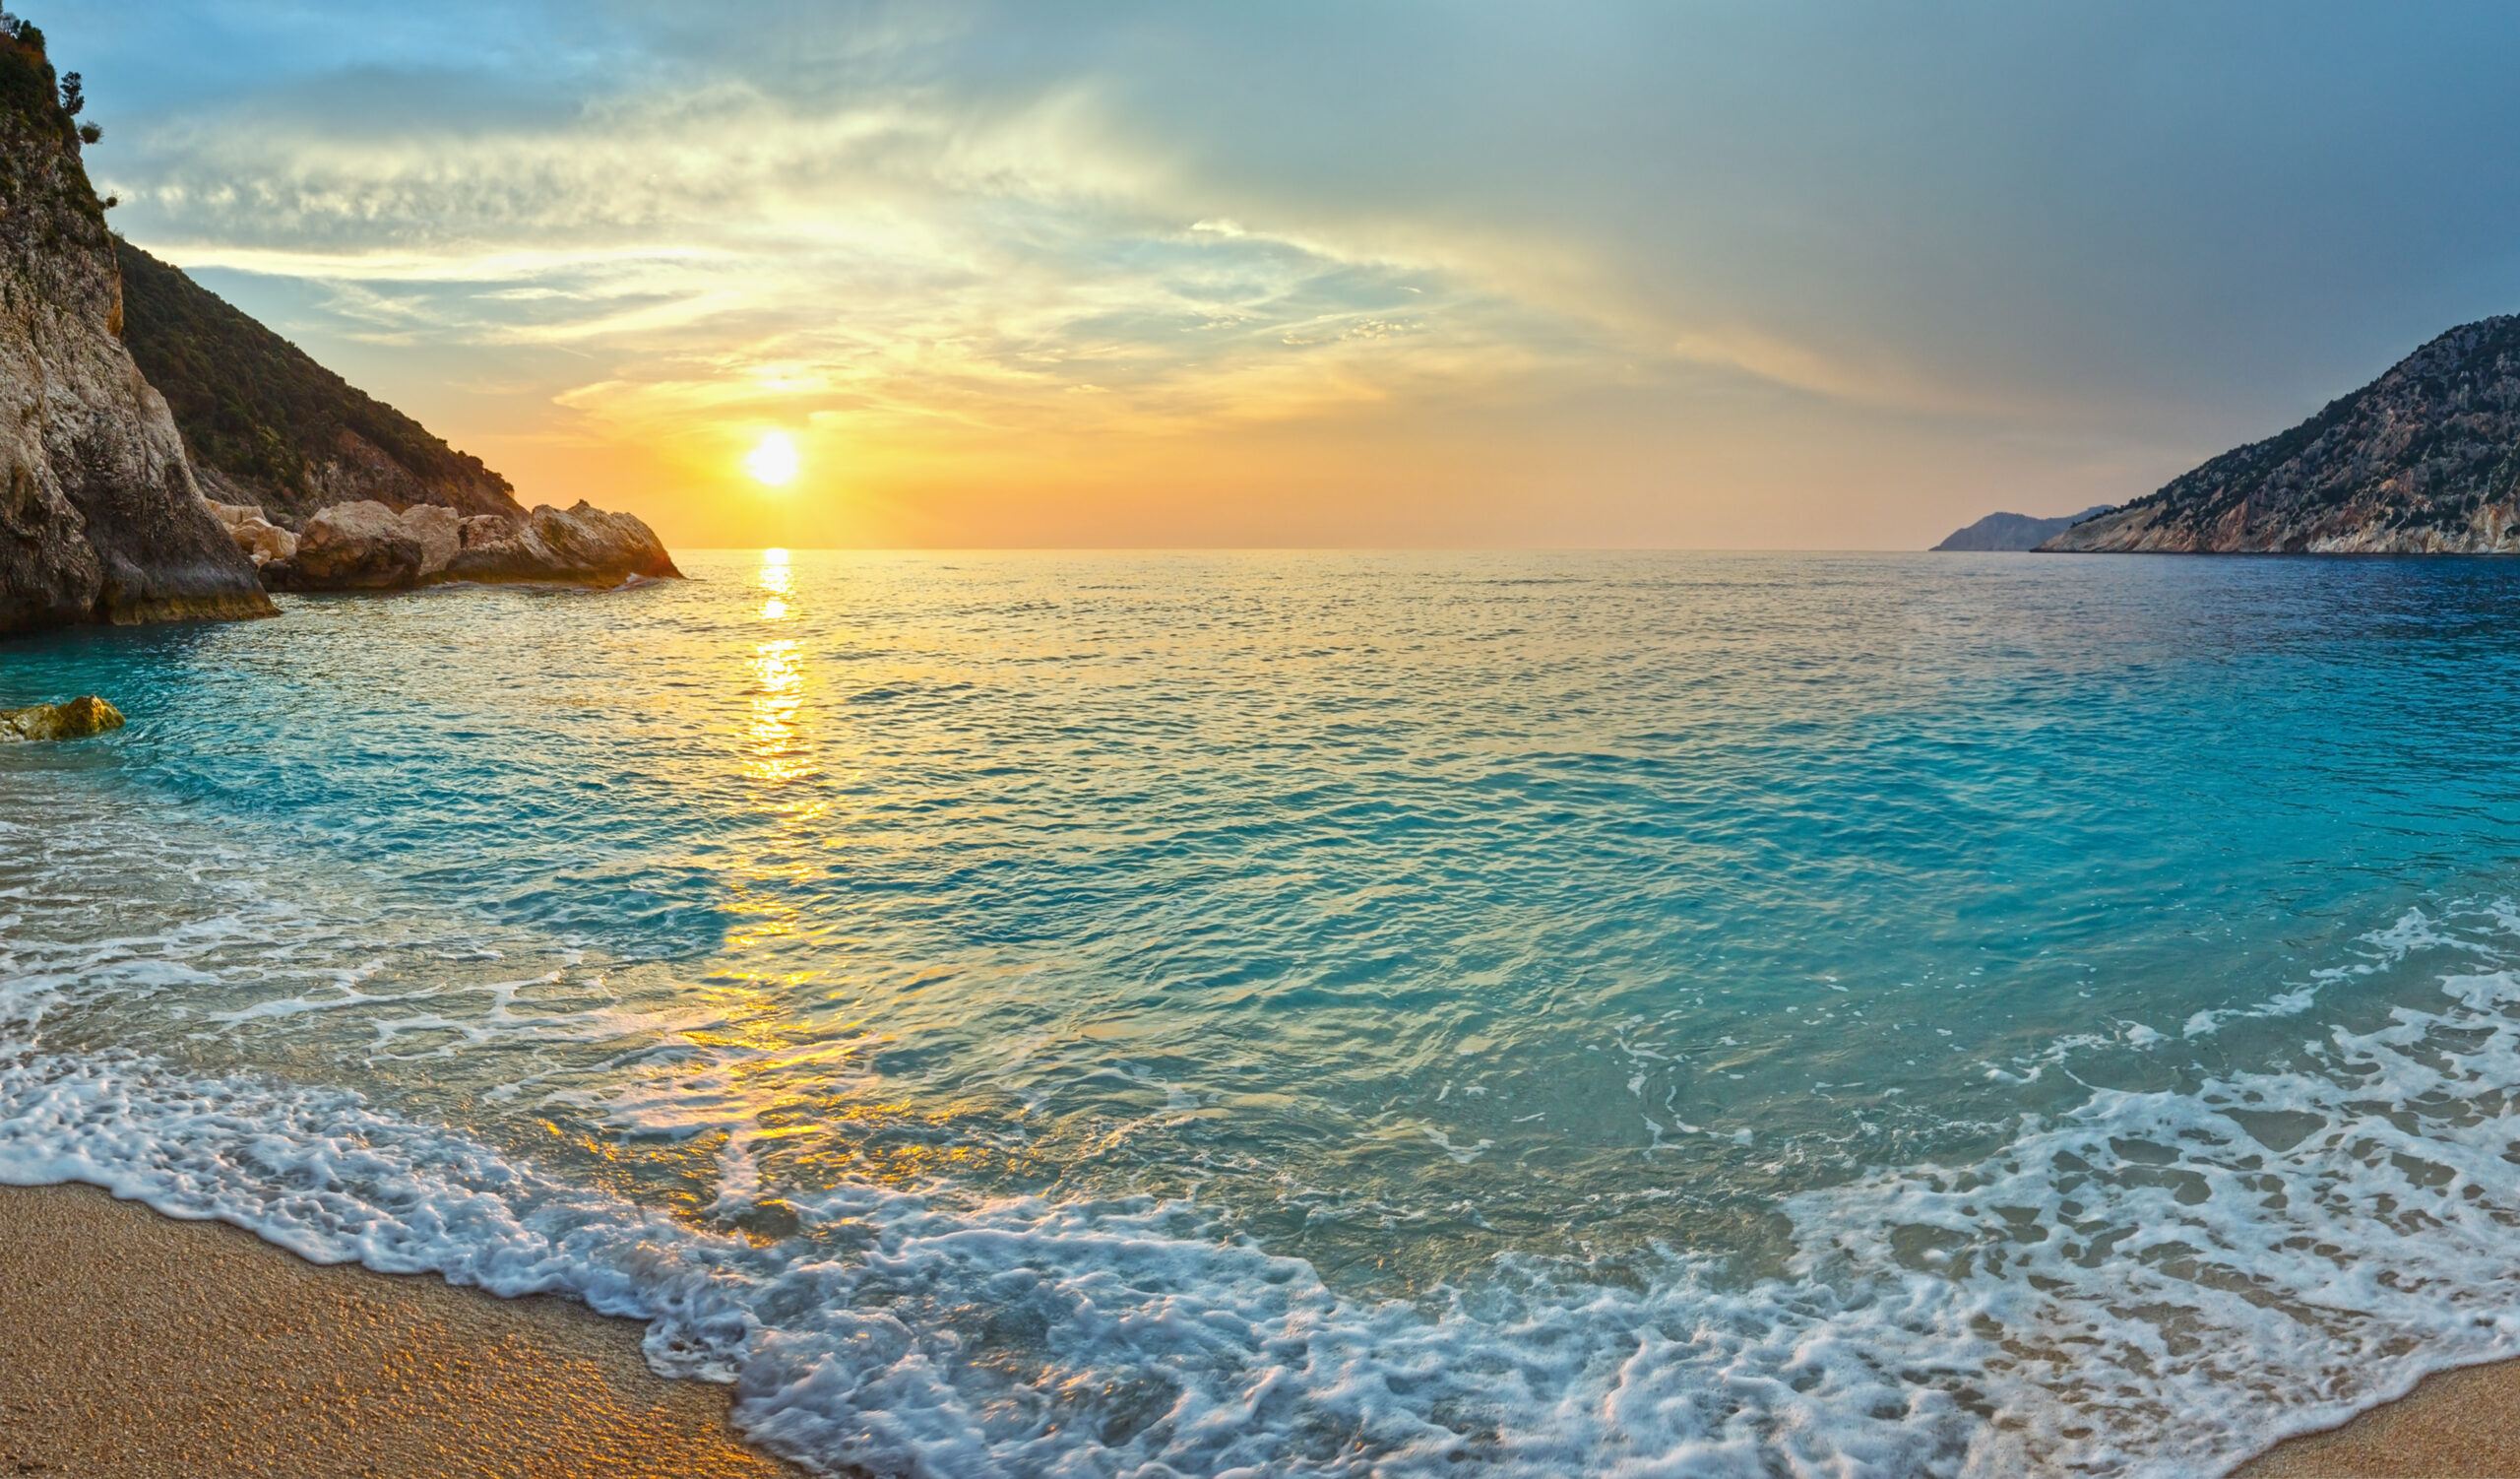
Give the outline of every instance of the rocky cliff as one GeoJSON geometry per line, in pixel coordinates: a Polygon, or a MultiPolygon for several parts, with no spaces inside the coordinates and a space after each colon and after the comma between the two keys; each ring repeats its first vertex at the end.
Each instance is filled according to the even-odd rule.
{"type": "Polygon", "coordinates": [[[397,509],[434,503],[467,515],[523,516],[507,480],[434,435],[415,420],[350,385],[274,332],[145,251],[117,239],[125,305],[124,340],[149,382],[165,396],[209,496],[225,503],[256,506],[277,523],[293,528],[322,507],[372,500],[397,509]]]}
{"type": "Polygon", "coordinates": [[[121,340],[122,300],[112,242],[81,159],[81,136],[34,27],[13,22],[0,27],[0,633],[85,621],[269,614],[273,610],[249,562],[204,505],[168,407],[141,374],[121,340]]]}
{"type": "Polygon", "coordinates": [[[2281,435],[2224,454],[2118,511],[2076,525],[2040,547],[2053,551],[2409,553],[2520,552],[2520,317],[2500,316],[2453,329],[2421,348],[2376,380],[2281,435]]]}

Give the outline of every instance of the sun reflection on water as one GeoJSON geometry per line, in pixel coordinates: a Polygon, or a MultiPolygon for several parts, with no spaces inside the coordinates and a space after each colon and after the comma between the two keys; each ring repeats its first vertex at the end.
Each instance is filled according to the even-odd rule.
{"type": "Polygon", "coordinates": [[[791,618],[789,599],[793,594],[793,572],[787,548],[773,547],[762,550],[762,562],[755,574],[755,585],[765,593],[765,600],[759,617],[766,621],[784,621],[791,618]]]}
{"type": "MultiPolygon", "coordinates": [[[[788,549],[768,548],[753,573],[753,583],[766,597],[757,618],[770,627],[744,662],[749,680],[746,709],[738,738],[743,775],[753,783],[752,804],[761,811],[782,818],[770,846],[735,864],[728,874],[734,894],[729,906],[740,922],[727,934],[724,947],[729,962],[768,941],[790,938],[808,927],[790,898],[792,886],[812,872],[811,857],[828,803],[811,783],[822,774],[808,704],[809,677],[804,641],[776,633],[797,620],[803,607],[788,549]]],[[[739,965],[725,975],[731,980],[753,980],[739,965]]]]}

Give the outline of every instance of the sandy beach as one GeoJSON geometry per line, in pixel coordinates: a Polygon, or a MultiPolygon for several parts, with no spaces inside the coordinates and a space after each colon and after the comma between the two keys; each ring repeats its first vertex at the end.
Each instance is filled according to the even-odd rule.
{"type": "Polygon", "coordinates": [[[509,1301],[436,1280],[311,1264],[231,1225],[175,1221],[89,1187],[0,1190],[0,1472],[89,1476],[780,1476],[797,1472],[742,1445],[727,1424],[725,1388],[654,1377],[639,1354],[642,1327],[553,1297],[509,1301]]]}
{"type": "Polygon", "coordinates": [[[2406,1399],[2366,1412],[2338,1428],[2290,1441],[2235,1471],[2232,1479],[2501,1479],[2520,1474],[2520,1362],[2502,1362],[2439,1374],[2425,1381],[2406,1399]]]}

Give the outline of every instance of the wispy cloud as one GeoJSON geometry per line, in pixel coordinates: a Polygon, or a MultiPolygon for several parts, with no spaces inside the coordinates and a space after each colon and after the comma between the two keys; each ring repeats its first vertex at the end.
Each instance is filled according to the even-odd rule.
{"type": "Polygon", "coordinates": [[[1525,300],[1476,263],[1201,213],[1198,184],[1123,138],[1081,85],[976,115],[913,90],[820,110],[724,83],[674,95],[602,97],[560,124],[349,140],[305,120],[197,121],[150,133],[111,184],[177,261],[324,284],[336,312],[375,339],[482,346],[573,346],[600,369],[559,397],[572,410],[622,422],[731,417],[815,418],[862,432],[944,423],[1004,429],[1095,422],[1170,432],[1410,394],[1485,394],[1597,357],[1600,327],[1525,300]]]}

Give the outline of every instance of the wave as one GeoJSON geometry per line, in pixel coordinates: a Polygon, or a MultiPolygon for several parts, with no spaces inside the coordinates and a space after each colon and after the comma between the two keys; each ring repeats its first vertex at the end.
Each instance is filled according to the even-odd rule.
{"type": "Polygon", "coordinates": [[[645,1349],[660,1373],[733,1383],[735,1422],[755,1443],[813,1467],[921,1476],[1418,1473],[1817,1474],[2195,1473],[2402,1392],[2427,1371],[2520,1352],[2520,1322],[2498,1291],[2520,1272],[2520,977],[2501,964],[2520,918],[2499,903],[2413,914],[2364,941],[2378,964],[2444,947],[2468,964],[2439,978],[2439,997],[2362,1032],[2330,1023],[2285,1064],[2154,1094],[2096,1089],[2071,1113],[2029,1121],[2000,1152],[1967,1167],[1909,1166],[1786,1200],[1796,1254],[1767,1278],[1743,1279],[1719,1259],[1667,1249],[1643,1275],[1611,1280],[1576,1262],[1508,1256],[1485,1278],[1410,1303],[1340,1297],[1307,1264],[1229,1238],[1192,1202],[970,1197],[863,1183],[787,1198],[774,1237],[698,1226],[338,1091],[189,1070],[160,1057],[0,1044],[0,1182],[91,1182],[178,1217],[225,1219],[311,1259],[444,1276],[505,1295],[557,1291],[650,1324],[645,1349]]]}

